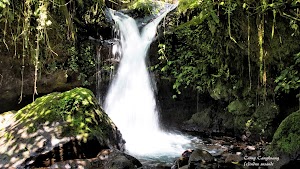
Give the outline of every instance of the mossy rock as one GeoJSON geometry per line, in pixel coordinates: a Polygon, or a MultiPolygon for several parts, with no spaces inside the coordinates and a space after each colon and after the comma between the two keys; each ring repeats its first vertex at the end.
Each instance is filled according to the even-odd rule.
{"type": "Polygon", "coordinates": [[[16,117],[19,120],[27,126],[28,126],[28,131],[29,133],[33,132],[37,129],[39,124],[51,123],[56,122],[63,122],[69,125],[62,130],[62,136],[70,136],[79,135],[83,136],[83,140],[94,136],[98,138],[100,142],[104,142],[101,138],[109,135],[109,128],[106,126],[115,126],[111,120],[108,116],[101,108],[97,102],[93,94],[90,90],[83,88],[76,88],[66,92],[60,93],[55,92],[39,98],[32,103],[26,106],[17,112],[16,117]]]}
{"type": "Polygon", "coordinates": [[[232,101],[228,106],[228,108],[227,106],[229,112],[234,115],[247,115],[245,116],[249,115],[249,106],[248,106],[246,101],[240,100],[234,100],[236,101],[232,101]]]}
{"type": "Polygon", "coordinates": [[[295,156],[300,154],[300,127],[299,123],[300,119],[300,110],[297,111],[291,114],[283,120],[274,134],[270,149],[271,153],[271,154],[275,155],[286,154],[291,157],[295,156]]]}
{"type": "Polygon", "coordinates": [[[245,100],[235,100],[231,102],[230,103],[227,107],[228,112],[226,112],[227,116],[225,119],[224,125],[228,128],[232,128],[237,132],[239,133],[245,130],[246,124],[248,120],[250,120],[251,111],[249,103],[245,100]]]}
{"type": "Polygon", "coordinates": [[[273,134],[276,129],[272,125],[274,120],[279,113],[279,108],[274,102],[270,101],[266,101],[266,102],[258,106],[252,116],[251,120],[251,124],[250,131],[253,133],[257,133],[267,138],[271,139],[273,134]]]}
{"type": "Polygon", "coordinates": [[[212,122],[212,118],[211,120],[210,115],[212,113],[210,108],[206,108],[208,109],[204,109],[204,110],[194,114],[192,116],[186,123],[189,124],[198,126],[198,127],[206,129],[210,127],[212,122]]]}
{"type": "Polygon", "coordinates": [[[151,15],[149,14],[153,13],[153,9],[157,7],[158,4],[150,0],[135,0],[136,1],[133,1],[130,6],[129,4],[129,9],[134,10],[132,11],[138,15],[138,16],[142,16],[143,17],[147,15],[151,15]]]}
{"type": "Polygon", "coordinates": [[[96,140],[100,143],[98,145],[102,147],[115,148],[123,150],[124,143],[121,134],[115,125],[105,112],[101,108],[92,92],[90,90],[83,88],[77,88],[61,93],[56,92],[44,96],[37,99],[20,110],[12,117],[13,119],[11,123],[3,127],[0,131],[0,168],[27,166],[28,159],[33,159],[41,154],[45,154],[51,151],[56,147],[65,145],[75,139],[83,143],[89,142],[92,140],[96,140]]]}

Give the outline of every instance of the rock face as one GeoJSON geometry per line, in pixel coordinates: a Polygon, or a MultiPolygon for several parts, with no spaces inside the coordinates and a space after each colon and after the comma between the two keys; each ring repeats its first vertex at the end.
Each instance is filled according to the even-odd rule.
{"type": "MultiPolygon", "coordinates": [[[[30,69],[26,67],[24,74],[24,78],[23,83],[21,77],[19,76],[20,72],[16,71],[19,63],[15,63],[12,59],[8,59],[4,63],[0,62],[4,68],[3,70],[0,70],[0,102],[4,104],[0,104],[0,113],[13,109],[17,110],[22,104],[23,106],[27,103],[32,101],[33,87],[33,82],[34,72],[30,69]],[[17,103],[20,101],[21,91],[21,87],[23,87],[22,94],[22,101],[20,105],[17,103]],[[9,65],[15,65],[10,67],[9,65]]],[[[38,79],[37,83],[38,93],[41,94],[46,94],[50,93],[54,91],[65,91],[81,85],[81,82],[75,78],[69,73],[65,70],[58,70],[50,74],[44,74],[38,79]]],[[[0,56],[0,59],[2,59],[3,56],[0,56]]]]}
{"type": "Polygon", "coordinates": [[[117,128],[108,116],[101,108],[91,91],[83,88],[76,88],[63,93],[52,93],[37,99],[32,103],[28,105],[14,114],[8,113],[9,118],[10,122],[1,126],[0,133],[0,168],[19,167],[48,167],[56,162],[74,159],[83,159],[96,157],[99,152],[104,149],[111,148],[122,150],[125,142],[122,138],[121,134],[117,128]]]}

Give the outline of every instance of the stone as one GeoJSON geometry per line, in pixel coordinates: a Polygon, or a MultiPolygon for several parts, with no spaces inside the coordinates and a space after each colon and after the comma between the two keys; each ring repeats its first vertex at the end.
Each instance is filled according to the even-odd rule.
{"type": "Polygon", "coordinates": [[[225,163],[233,163],[233,162],[237,163],[242,161],[243,159],[244,158],[240,155],[234,154],[231,154],[227,155],[225,159],[225,163]]]}
{"type": "Polygon", "coordinates": [[[72,168],[83,169],[135,169],[143,166],[142,165],[136,158],[135,158],[116,149],[103,149],[97,156],[97,157],[89,159],[81,159],[69,160],[56,163],[50,166],[50,169],[60,169],[68,167],[72,168]]]}
{"type": "Polygon", "coordinates": [[[180,169],[188,169],[188,167],[190,166],[186,165],[179,168],[180,169]]]}
{"type": "Polygon", "coordinates": [[[95,157],[103,149],[112,148],[124,151],[124,141],[120,132],[112,121],[102,109],[92,92],[84,88],[76,88],[69,91],[61,93],[56,92],[40,97],[17,112],[12,116],[10,116],[9,123],[0,126],[0,168],[6,168],[13,167],[17,168],[34,167],[48,167],[56,162],[77,159],[87,159],[95,157]]]}
{"type": "Polygon", "coordinates": [[[118,150],[114,149],[115,150],[111,150],[110,154],[107,157],[104,167],[104,169],[133,169],[142,167],[142,164],[134,157],[122,152],[118,150]]]}
{"type": "Polygon", "coordinates": [[[214,161],[214,158],[208,151],[199,149],[195,149],[192,153],[189,158],[189,163],[194,162],[210,163],[214,161]]]}
{"type": "Polygon", "coordinates": [[[192,153],[189,158],[189,168],[191,169],[202,168],[207,165],[213,162],[214,162],[214,158],[208,151],[200,149],[195,149],[192,153]]]}
{"type": "Polygon", "coordinates": [[[188,165],[189,158],[192,153],[194,150],[189,149],[185,151],[184,151],[181,156],[182,157],[180,157],[175,161],[173,167],[172,165],[171,169],[177,169],[182,167],[186,165],[188,165]]]}
{"type": "Polygon", "coordinates": [[[283,120],[277,129],[274,135],[270,146],[268,146],[266,150],[266,154],[271,156],[274,157],[279,157],[280,161],[275,161],[273,166],[269,168],[274,168],[278,169],[282,166],[290,162],[290,161],[297,160],[300,154],[300,127],[299,123],[300,119],[300,110],[297,111],[292,113],[283,120]]]}

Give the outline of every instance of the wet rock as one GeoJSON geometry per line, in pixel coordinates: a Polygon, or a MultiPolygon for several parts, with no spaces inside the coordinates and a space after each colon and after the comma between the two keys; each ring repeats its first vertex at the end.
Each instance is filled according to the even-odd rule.
{"type": "Polygon", "coordinates": [[[104,149],[96,156],[98,157],[87,159],[81,159],[69,160],[55,163],[48,168],[53,169],[61,169],[67,168],[88,169],[135,169],[143,166],[142,165],[136,158],[135,158],[116,149],[104,149]]]}
{"type": "Polygon", "coordinates": [[[207,151],[205,150],[197,149],[193,151],[189,158],[189,163],[194,162],[210,163],[214,161],[214,157],[207,151]]]}
{"type": "Polygon", "coordinates": [[[238,163],[242,161],[243,159],[244,158],[240,155],[234,154],[229,154],[226,156],[225,163],[238,163]]]}
{"type": "Polygon", "coordinates": [[[189,167],[190,166],[186,165],[179,168],[180,169],[189,169],[189,167]]]}
{"type": "Polygon", "coordinates": [[[99,151],[105,148],[114,148],[123,150],[124,143],[121,134],[115,125],[108,116],[101,108],[93,94],[90,90],[82,88],[77,88],[63,93],[53,93],[39,98],[14,114],[9,123],[1,127],[0,132],[0,168],[18,167],[22,168],[29,167],[48,167],[55,162],[77,159],[86,159],[95,157],[99,151]]]}
{"type": "Polygon", "coordinates": [[[214,158],[208,151],[199,149],[197,149],[193,151],[189,158],[189,168],[195,168],[199,167],[198,168],[204,165],[204,164],[207,165],[210,163],[214,162],[214,158]]]}
{"type": "Polygon", "coordinates": [[[215,159],[214,158],[208,151],[200,149],[197,149],[193,150],[187,150],[184,152],[183,152],[181,157],[175,161],[174,165],[170,168],[173,169],[182,169],[186,168],[193,169],[206,167],[211,168],[211,163],[213,163],[215,159]]]}
{"type": "Polygon", "coordinates": [[[174,164],[171,168],[172,169],[177,169],[189,164],[189,158],[192,153],[194,150],[189,149],[185,151],[184,151],[181,156],[181,157],[176,160],[174,164]]]}
{"type": "Polygon", "coordinates": [[[142,167],[142,165],[139,160],[138,160],[134,157],[124,153],[118,150],[114,149],[115,150],[111,150],[109,155],[108,156],[106,161],[107,161],[104,166],[104,169],[133,169],[142,167]]]}

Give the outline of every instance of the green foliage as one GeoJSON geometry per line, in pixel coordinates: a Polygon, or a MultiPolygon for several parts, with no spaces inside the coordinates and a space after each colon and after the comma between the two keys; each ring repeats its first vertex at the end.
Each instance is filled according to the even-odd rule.
{"type": "Polygon", "coordinates": [[[279,109],[277,105],[273,102],[269,101],[267,101],[262,104],[258,106],[252,116],[252,122],[250,128],[249,126],[250,131],[253,131],[267,137],[271,137],[274,129],[273,126],[273,122],[276,117],[279,113],[279,109]]]}
{"type": "Polygon", "coordinates": [[[138,13],[143,16],[151,14],[156,11],[153,10],[157,7],[157,4],[151,0],[136,0],[134,1],[133,1],[131,5],[130,4],[129,9],[136,11],[138,13]]]}
{"type": "Polygon", "coordinates": [[[79,68],[79,65],[77,64],[78,58],[78,54],[76,48],[73,46],[69,48],[68,51],[68,52],[70,56],[68,63],[69,64],[68,66],[72,71],[77,72],[78,72],[79,68]]]}
{"type": "Polygon", "coordinates": [[[0,0],[0,8],[4,8],[2,9],[6,8],[6,6],[10,5],[10,1],[8,0],[0,0]]]}
{"type": "Polygon", "coordinates": [[[222,113],[224,125],[237,131],[249,130],[253,133],[268,137],[274,132],[273,121],[279,113],[279,108],[272,100],[275,94],[299,90],[299,67],[298,54],[291,60],[292,55],[299,52],[300,48],[297,42],[299,38],[298,30],[300,18],[296,11],[298,7],[296,1],[283,1],[279,0],[269,1],[264,0],[258,1],[248,0],[244,1],[230,0],[226,1],[194,0],[180,0],[177,15],[169,17],[169,25],[163,39],[159,41],[158,61],[152,68],[163,78],[168,79],[173,83],[173,87],[180,95],[184,88],[191,88],[201,94],[209,94],[213,99],[225,102],[223,109],[229,110],[222,113]]]}
{"type": "Polygon", "coordinates": [[[288,17],[284,14],[293,15],[284,10],[283,6],[295,7],[295,1],[288,4],[282,1],[274,1],[270,2],[266,1],[238,1],[234,0],[224,1],[179,0],[178,15],[172,18],[169,25],[178,25],[170,27],[159,45],[159,62],[151,68],[164,77],[166,77],[174,82],[173,88],[180,94],[182,88],[190,87],[201,93],[209,93],[211,97],[217,100],[222,100],[229,101],[239,99],[250,98],[251,102],[258,104],[273,96],[274,87],[276,91],[283,91],[284,85],[294,89],[298,88],[298,67],[295,63],[291,63],[289,60],[291,53],[299,52],[299,46],[289,42],[294,42],[300,36],[294,33],[297,26],[287,27],[286,25],[291,22],[298,24],[297,20],[300,16],[288,17]],[[278,75],[278,71],[284,68],[286,69],[280,77],[276,80],[277,86],[274,82],[278,75]],[[260,29],[257,28],[257,23],[260,23],[260,29]]]}
{"type": "Polygon", "coordinates": [[[90,90],[82,88],[76,88],[69,91],[62,93],[52,93],[37,99],[32,103],[17,112],[16,118],[24,122],[28,127],[28,132],[34,132],[38,128],[39,124],[44,124],[46,123],[51,124],[54,122],[63,122],[67,124],[64,127],[64,131],[61,133],[66,136],[73,135],[78,135],[82,136],[85,140],[93,136],[100,138],[107,135],[107,125],[112,125],[112,122],[99,106],[93,94],[90,90]]]}
{"type": "Polygon", "coordinates": [[[185,13],[186,12],[189,10],[193,10],[197,8],[198,8],[199,4],[203,1],[199,0],[180,0],[179,6],[178,8],[179,12],[185,13]]]}
{"type": "MultiPolygon", "coordinates": [[[[88,62],[93,62],[91,58],[94,56],[92,47],[88,50],[83,39],[87,39],[87,36],[95,36],[99,35],[101,29],[107,27],[103,11],[104,5],[104,0],[94,0],[90,1],[74,0],[67,2],[64,0],[55,0],[51,1],[43,0],[30,0],[18,1],[4,0],[0,0],[0,24],[2,36],[1,37],[1,43],[3,43],[6,49],[14,59],[18,60],[23,66],[28,65],[35,68],[34,75],[34,90],[36,94],[36,83],[39,76],[45,73],[49,74],[60,69],[68,70],[76,72],[80,71],[79,77],[81,78],[84,85],[91,83],[86,79],[90,74],[93,64],[89,65],[88,62]],[[83,59],[84,65],[79,66],[77,61],[83,59]],[[67,57],[70,62],[65,64],[67,57]]],[[[24,75],[24,68],[20,74],[24,75]]],[[[1,45],[0,51],[4,50],[1,45]]]]}
{"type": "Polygon", "coordinates": [[[191,87],[201,92],[209,92],[214,99],[228,98],[227,85],[221,82],[229,80],[230,72],[227,61],[229,59],[225,52],[227,48],[218,42],[222,41],[222,42],[226,41],[226,37],[222,36],[220,30],[211,31],[207,25],[193,24],[177,27],[174,31],[172,35],[166,35],[170,37],[163,43],[159,45],[160,62],[155,68],[160,68],[160,72],[167,77],[171,75],[171,77],[175,77],[175,81],[173,87],[180,95],[180,87],[191,87]]]}
{"type": "Polygon", "coordinates": [[[190,0],[192,1],[186,0],[181,0],[178,8],[180,13],[183,13],[184,17],[185,15],[189,21],[186,23],[179,26],[180,27],[188,26],[189,25],[195,25],[195,26],[202,23],[202,22],[207,21],[207,24],[212,34],[214,34],[220,21],[219,22],[219,17],[217,16],[217,12],[214,7],[215,5],[216,4],[212,1],[208,0],[209,1],[195,0],[190,0]],[[193,13],[198,13],[194,17],[193,13]]]}
{"type": "Polygon", "coordinates": [[[282,121],[275,133],[271,144],[271,150],[273,154],[274,155],[278,155],[282,153],[284,153],[292,156],[296,154],[294,153],[299,153],[300,149],[300,128],[299,124],[300,118],[300,111],[297,111],[291,114],[282,121]]]}
{"type": "Polygon", "coordinates": [[[227,108],[229,113],[229,117],[226,118],[227,122],[224,123],[230,126],[227,127],[233,128],[237,131],[242,131],[246,128],[248,127],[246,125],[250,118],[252,112],[252,108],[251,110],[252,105],[246,101],[242,100],[235,100],[230,103],[227,108]],[[232,123],[231,121],[227,119],[232,119],[232,123]],[[229,124],[230,123],[232,124],[229,124]]]}
{"type": "Polygon", "coordinates": [[[228,111],[234,115],[249,115],[250,111],[249,113],[249,107],[246,102],[247,101],[234,100],[236,101],[233,101],[229,104],[227,108],[228,108],[228,111]]]}
{"type": "Polygon", "coordinates": [[[284,91],[282,92],[289,93],[290,90],[297,90],[300,86],[300,71],[299,73],[300,67],[300,52],[294,55],[294,63],[290,66],[281,71],[280,75],[275,79],[275,83],[277,83],[277,85],[275,89],[275,92],[284,91]]]}

